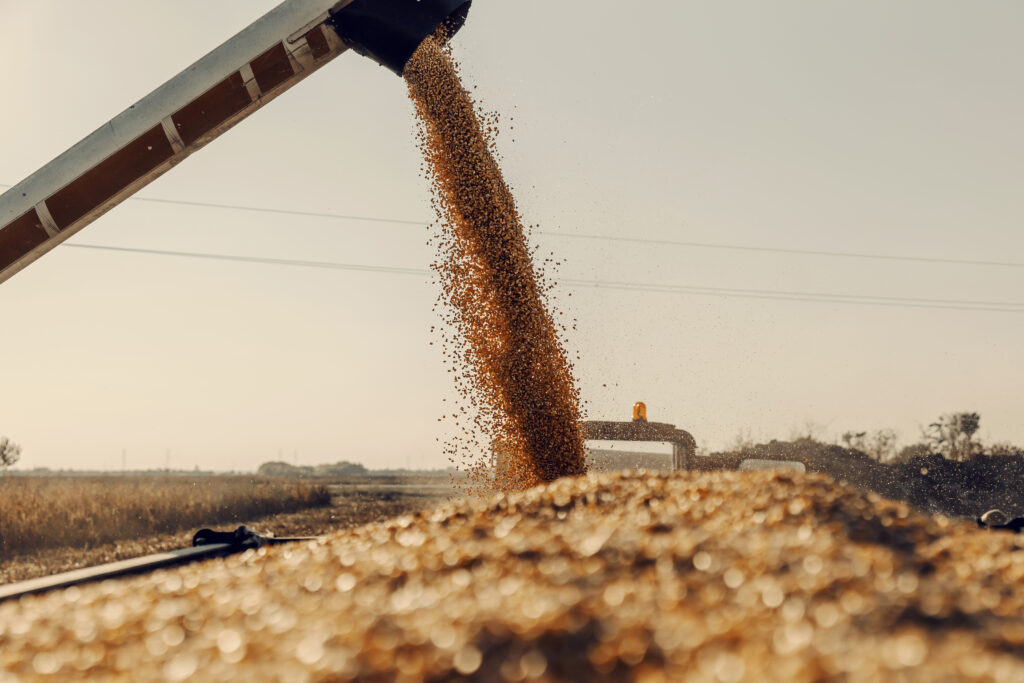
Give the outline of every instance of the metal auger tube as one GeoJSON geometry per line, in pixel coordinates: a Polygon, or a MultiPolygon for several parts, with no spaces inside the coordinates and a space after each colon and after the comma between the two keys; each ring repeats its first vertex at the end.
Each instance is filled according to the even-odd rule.
{"type": "MultiPolygon", "coordinates": [[[[8,279],[343,52],[350,47],[401,74],[407,61],[421,42],[444,24],[449,36],[463,26],[470,4],[470,0],[287,0],[0,196],[0,283],[8,279]]],[[[117,73],[106,73],[102,78],[117,78],[117,73]]]]}

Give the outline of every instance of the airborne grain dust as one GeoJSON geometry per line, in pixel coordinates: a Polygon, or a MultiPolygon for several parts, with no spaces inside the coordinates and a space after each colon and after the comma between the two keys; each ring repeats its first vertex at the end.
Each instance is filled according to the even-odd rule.
{"type": "Polygon", "coordinates": [[[478,453],[493,449],[500,461],[494,468],[480,461],[466,465],[477,491],[520,489],[563,476],[583,474],[586,469],[578,397],[569,362],[545,303],[516,204],[493,155],[492,128],[484,129],[447,49],[438,41],[426,39],[410,60],[404,73],[420,123],[420,144],[433,187],[433,205],[442,231],[438,241],[440,256],[435,266],[442,286],[441,302],[446,313],[446,322],[458,337],[445,345],[461,396],[472,408],[470,417],[486,441],[475,443],[478,453]]]}

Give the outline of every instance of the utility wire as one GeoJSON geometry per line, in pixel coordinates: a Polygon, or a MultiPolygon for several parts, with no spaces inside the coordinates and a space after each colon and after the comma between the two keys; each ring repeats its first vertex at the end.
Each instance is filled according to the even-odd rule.
{"type": "Polygon", "coordinates": [[[966,307],[995,307],[1000,309],[1024,311],[1024,302],[988,301],[907,297],[896,297],[877,295],[862,295],[775,290],[711,287],[680,285],[665,285],[649,283],[576,280],[567,279],[561,282],[568,285],[631,290],[696,293],[710,293],[735,296],[770,296],[774,298],[789,297],[799,297],[803,298],[812,297],[816,300],[840,303],[854,303],[914,305],[921,304],[966,307]]]}
{"type": "MultiPolygon", "coordinates": [[[[898,297],[775,290],[710,287],[619,281],[564,279],[559,282],[563,286],[660,293],[823,303],[853,304],[890,307],[1024,313],[1024,302],[987,301],[898,297]]],[[[431,272],[426,269],[395,267],[389,266],[246,256],[237,255],[122,247],[101,245],[64,243],[64,247],[127,253],[194,258],[210,260],[381,273],[386,274],[427,276],[431,272]]]]}
{"type": "Polygon", "coordinates": [[[361,221],[417,226],[425,226],[429,223],[419,221],[332,213],[314,212],[225,204],[155,198],[133,197],[131,199],[139,201],[196,207],[234,210],[273,214],[361,221]]]}
{"type": "MultiPolygon", "coordinates": [[[[743,245],[592,234],[578,234],[535,230],[535,234],[559,238],[695,248],[847,258],[975,266],[1024,268],[1024,262],[931,257],[860,252],[850,252],[743,245]]],[[[413,226],[428,226],[428,222],[402,219],[320,212],[312,212],[241,205],[130,196],[129,200],[173,205],[285,215],[346,220],[413,226]]],[[[12,185],[0,184],[0,187],[10,188],[12,185]]]]}
{"type": "Polygon", "coordinates": [[[64,243],[63,247],[131,253],[181,257],[260,264],[279,265],[340,270],[410,275],[429,275],[430,271],[423,269],[331,262],[301,260],[221,254],[150,249],[72,243],[64,243]]]}
{"type": "MultiPolygon", "coordinates": [[[[342,214],[326,212],[314,212],[230,204],[215,203],[145,197],[131,196],[127,200],[204,208],[209,208],[295,216],[351,220],[419,226],[427,226],[427,222],[398,219],[342,214]]],[[[0,184],[0,188],[12,188],[12,185],[0,184]]]]}
{"type": "Polygon", "coordinates": [[[563,284],[568,285],[606,289],[660,293],[701,295],[731,298],[766,299],[771,300],[816,303],[849,304],[888,307],[1024,313],[1024,305],[1012,302],[994,302],[990,305],[983,306],[951,300],[949,304],[929,303],[914,303],[915,299],[903,299],[892,297],[878,297],[807,292],[794,292],[790,293],[773,290],[739,290],[727,288],[697,287],[640,283],[564,280],[563,284]],[[961,303],[965,305],[950,305],[961,303]]]}
{"type": "Polygon", "coordinates": [[[599,235],[541,232],[539,234],[568,238],[622,242],[667,246],[676,246],[713,249],[793,254],[802,255],[898,261],[980,266],[1012,267],[1016,268],[1024,267],[1024,262],[1019,262],[961,259],[881,254],[877,253],[846,252],[768,247],[744,245],[733,245],[713,243],[599,235]]]}

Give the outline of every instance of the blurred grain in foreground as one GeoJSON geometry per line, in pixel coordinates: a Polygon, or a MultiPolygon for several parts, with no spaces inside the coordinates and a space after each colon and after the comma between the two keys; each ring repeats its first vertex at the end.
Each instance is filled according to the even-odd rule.
{"type": "Polygon", "coordinates": [[[587,475],[482,502],[471,499],[339,534],[320,542],[250,551],[242,556],[0,604],[0,679],[30,680],[46,675],[66,678],[198,680],[523,681],[814,681],[943,680],[1016,681],[1024,680],[1024,539],[921,513],[813,474],[716,472],[704,473],[587,475]]]}
{"type": "Polygon", "coordinates": [[[145,476],[118,477],[0,477],[0,554],[3,558],[50,548],[80,548],[126,539],[244,521],[250,518],[329,505],[331,495],[323,485],[239,476],[145,476]]]}

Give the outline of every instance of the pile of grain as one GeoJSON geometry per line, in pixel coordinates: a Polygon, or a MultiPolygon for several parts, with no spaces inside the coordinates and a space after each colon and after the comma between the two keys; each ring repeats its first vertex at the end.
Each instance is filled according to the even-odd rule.
{"type": "Polygon", "coordinates": [[[645,681],[978,680],[1015,681],[1024,679],[1024,539],[931,517],[833,483],[820,475],[721,472],[693,474],[614,474],[571,478],[483,503],[470,498],[427,512],[338,534],[324,542],[280,547],[129,580],[115,581],[0,605],[0,666],[18,681],[49,673],[65,677],[121,677],[125,680],[453,680],[628,680],[645,681]]]}
{"type": "Polygon", "coordinates": [[[428,164],[424,170],[433,183],[435,209],[442,232],[437,241],[441,255],[435,266],[442,285],[441,297],[449,328],[458,333],[447,349],[460,393],[472,408],[470,418],[483,438],[473,444],[481,454],[494,447],[503,454],[501,468],[469,467],[476,488],[519,489],[562,476],[582,474],[586,470],[576,388],[568,361],[544,301],[544,290],[539,286],[517,208],[492,153],[490,138],[481,125],[472,100],[462,85],[456,66],[440,42],[427,38],[410,60],[404,73],[420,122],[420,145],[428,164]]]}

